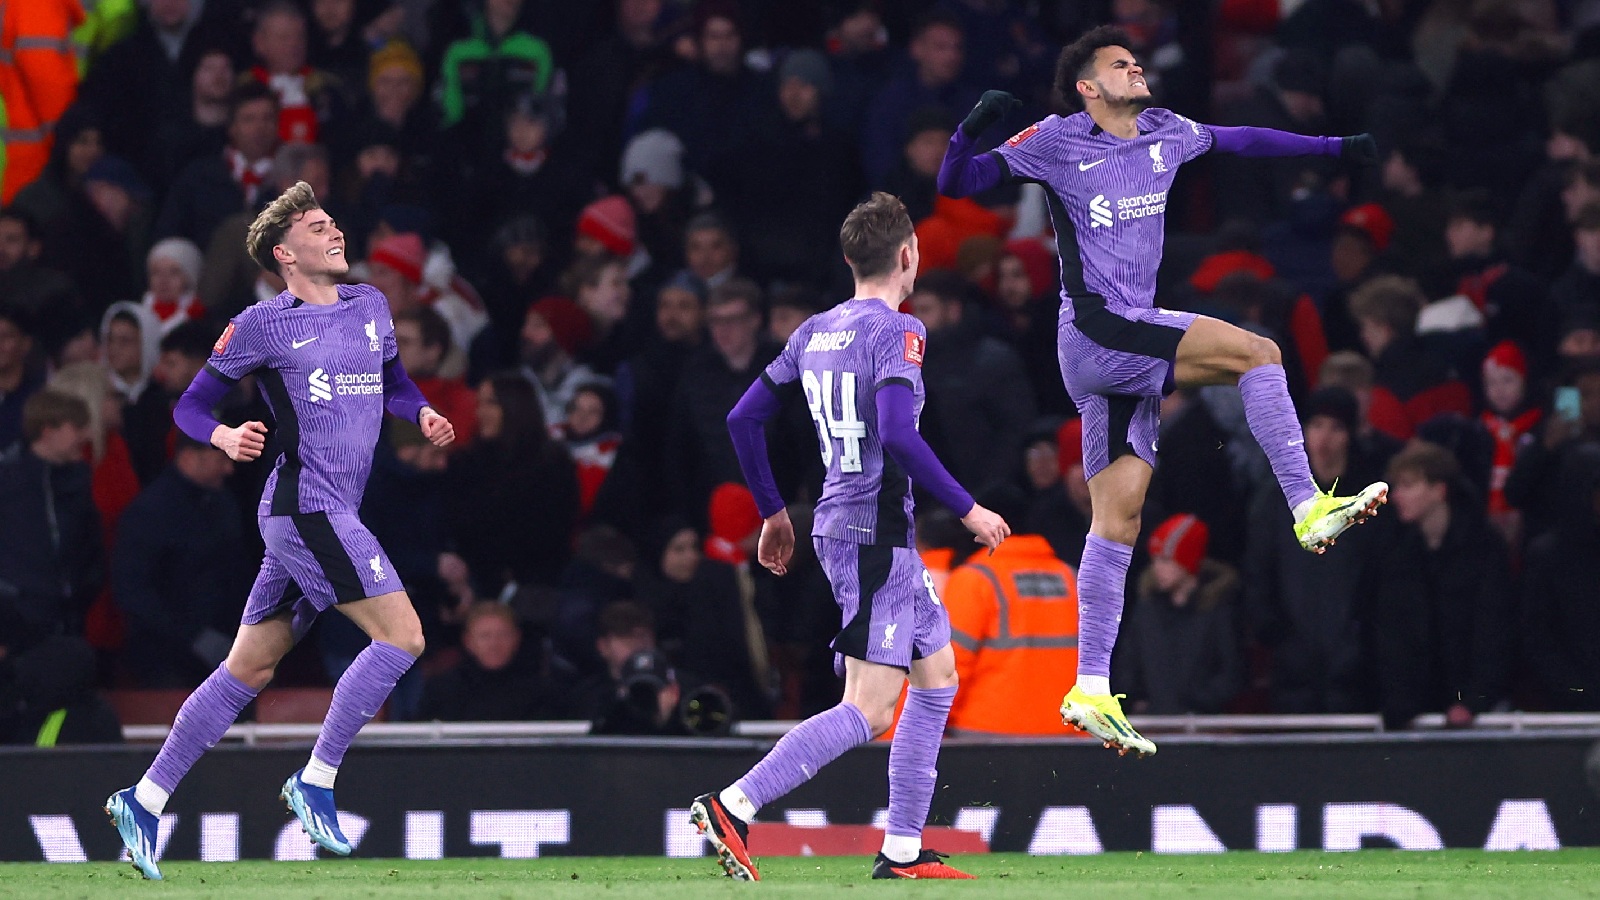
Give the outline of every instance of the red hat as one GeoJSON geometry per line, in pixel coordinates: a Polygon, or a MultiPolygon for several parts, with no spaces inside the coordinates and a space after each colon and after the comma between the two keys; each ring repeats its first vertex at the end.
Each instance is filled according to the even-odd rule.
{"type": "Polygon", "coordinates": [[[570,355],[588,346],[592,339],[592,323],[589,315],[570,299],[558,296],[548,296],[537,301],[530,306],[528,312],[540,315],[550,328],[558,345],[570,355]]]}
{"type": "Polygon", "coordinates": [[[1204,259],[1190,279],[1190,284],[1198,291],[1205,294],[1213,293],[1222,279],[1229,275],[1241,272],[1248,273],[1264,281],[1274,278],[1276,273],[1271,261],[1245,250],[1236,250],[1214,254],[1204,259]]]}
{"type": "Polygon", "coordinates": [[[604,246],[608,252],[619,257],[630,257],[635,252],[636,226],[634,211],[626,199],[619,195],[612,195],[593,202],[583,209],[577,224],[577,230],[580,235],[590,237],[604,246]]]}
{"type": "Polygon", "coordinates": [[[1043,294],[1054,286],[1059,264],[1057,259],[1041,241],[1034,239],[1017,239],[1006,242],[1004,249],[1004,254],[1018,259],[1022,264],[1030,284],[1031,292],[1036,295],[1043,294]]]}
{"type": "Polygon", "coordinates": [[[1152,557],[1169,559],[1177,563],[1192,574],[1198,574],[1201,563],[1205,556],[1209,538],[1209,531],[1206,525],[1193,514],[1178,514],[1167,519],[1151,535],[1148,548],[1152,557]]]}
{"type": "Polygon", "coordinates": [[[717,486],[711,494],[708,511],[709,534],[705,541],[704,551],[710,558],[733,564],[745,562],[745,556],[740,544],[747,538],[761,529],[763,521],[751,492],[745,486],[734,483],[724,483],[717,486]]]}
{"type": "Polygon", "coordinates": [[[368,263],[374,265],[381,264],[393,269],[413,285],[421,285],[423,268],[426,258],[426,250],[420,236],[414,233],[399,233],[384,239],[373,246],[368,257],[368,263]]]}
{"type": "Polygon", "coordinates": [[[1367,236],[1379,253],[1386,251],[1395,228],[1393,220],[1381,206],[1375,203],[1367,203],[1349,209],[1340,218],[1340,225],[1358,230],[1367,236]]]}
{"type": "Polygon", "coordinates": [[[1484,360],[1485,365],[1492,364],[1513,370],[1526,379],[1528,371],[1525,355],[1519,345],[1512,341],[1505,340],[1491,348],[1484,360]]]}
{"type": "Polygon", "coordinates": [[[1058,468],[1063,475],[1071,468],[1083,462],[1082,439],[1082,419],[1071,419],[1060,427],[1057,434],[1058,452],[1058,468]]]}

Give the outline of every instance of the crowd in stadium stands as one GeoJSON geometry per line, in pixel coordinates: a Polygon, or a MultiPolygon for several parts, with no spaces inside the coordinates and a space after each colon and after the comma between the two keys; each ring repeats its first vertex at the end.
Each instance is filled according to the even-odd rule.
{"type": "MultiPolygon", "coordinates": [[[[460,437],[445,451],[389,418],[362,509],[426,623],[428,653],[391,700],[389,719],[588,719],[608,733],[718,733],[734,718],[797,717],[833,704],[836,609],[806,541],[782,580],[751,561],[761,521],[742,481],[723,418],[805,316],[849,296],[836,230],[868,189],[900,194],[917,220],[924,272],[907,306],[929,329],[922,432],[951,471],[1018,532],[991,560],[927,501],[919,539],[950,606],[969,696],[1023,697],[984,679],[1034,683],[1046,719],[1074,670],[1075,584],[1089,513],[1076,420],[1055,365],[1056,247],[1041,191],[1028,184],[957,202],[937,195],[934,179],[952,129],[984,88],[1013,91],[1026,106],[984,138],[990,146],[1051,111],[1055,53],[1087,26],[1113,20],[1130,31],[1160,102],[1199,121],[1378,137],[1383,166],[1361,173],[1328,158],[1249,160],[1212,154],[1186,166],[1165,206],[1169,235],[1157,302],[1229,319],[1279,342],[1320,487],[1390,481],[1390,507],[1323,556],[1303,552],[1232,387],[1170,395],[1113,679],[1138,712],[1380,712],[1392,728],[1432,711],[1461,726],[1489,709],[1600,710],[1600,3],[1595,0],[843,0],[809,3],[750,0],[146,0],[93,6],[72,37],[85,49],[81,80],[62,108],[27,113],[54,132],[47,160],[12,130],[0,217],[0,734],[30,742],[50,710],[71,708],[81,735],[108,731],[96,689],[193,687],[225,656],[262,548],[253,512],[272,459],[240,464],[175,432],[170,411],[231,315],[285,287],[244,255],[244,228],[264,201],[304,179],[344,229],[355,271],[390,298],[402,362],[460,437]]],[[[822,476],[806,402],[791,396],[769,445],[802,535],[822,476]]],[[[281,683],[330,685],[367,639],[331,614],[280,670],[281,683]]],[[[1042,713],[996,703],[951,720],[972,731],[1028,730],[1042,713]]],[[[226,424],[271,417],[248,377],[220,410],[226,424]]],[[[34,28],[77,26],[78,0],[28,0],[34,28]]],[[[0,66],[27,83],[29,56],[0,45],[0,66]]]]}

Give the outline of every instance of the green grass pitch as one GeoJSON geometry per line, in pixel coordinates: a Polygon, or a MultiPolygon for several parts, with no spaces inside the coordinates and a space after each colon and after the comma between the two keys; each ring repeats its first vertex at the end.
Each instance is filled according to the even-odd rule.
{"type": "Polygon", "coordinates": [[[221,863],[172,862],[164,866],[165,882],[143,882],[127,864],[0,864],[0,898],[185,898],[235,896],[258,900],[337,898],[511,898],[515,897],[722,898],[745,892],[760,897],[815,897],[823,890],[901,892],[918,897],[1095,898],[1339,898],[1343,900],[1438,898],[1600,898],[1600,849],[1524,853],[1367,851],[1338,854],[1307,852],[1269,855],[1241,852],[1212,856],[1162,856],[1121,853],[1090,857],[967,856],[956,861],[981,880],[904,885],[870,882],[869,860],[858,858],[758,858],[764,881],[756,886],[723,879],[711,859],[615,858],[400,860],[332,860],[313,863],[263,862],[221,863]]]}

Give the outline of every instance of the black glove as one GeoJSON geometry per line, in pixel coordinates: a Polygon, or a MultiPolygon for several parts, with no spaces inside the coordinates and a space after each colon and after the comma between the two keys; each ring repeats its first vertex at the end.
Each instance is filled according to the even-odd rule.
{"type": "Polygon", "coordinates": [[[961,125],[961,129],[968,137],[976,138],[989,127],[1023,105],[1021,101],[1005,91],[990,90],[985,92],[961,125]]]}
{"type": "Polygon", "coordinates": [[[1353,136],[1341,137],[1341,158],[1361,165],[1375,165],[1379,163],[1380,159],[1376,141],[1370,133],[1363,133],[1353,136]]]}

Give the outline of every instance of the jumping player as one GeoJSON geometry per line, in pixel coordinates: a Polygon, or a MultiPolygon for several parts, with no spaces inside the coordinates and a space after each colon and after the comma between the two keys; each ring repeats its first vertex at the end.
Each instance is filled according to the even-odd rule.
{"type": "Polygon", "coordinates": [[[160,879],[155,849],[159,817],[176,785],[272,677],[276,666],[322,611],[335,606],[373,638],[337,682],[331,706],[307,765],[289,777],[280,794],[315,844],[339,855],[352,852],[339,826],[332,788],[346,749],[423,650],[422,627],[387,555],[357,516],[385,411],[418,425],[435,446],[453,442],[453,426],[429,406],[400,363],[387,298],[372,286],[340,284],[349,267],[343,234],[302,181],[266,206],[247,231],[246,249],[259,265],[282,276],[288,290],[243,311],[225,328],[207,364],[180,398],[173,418],[193,439],[210,442],[240,462],[261,456],[267,427],[256,420],[231,428],[217,422],[210,412],[237,380],[254,373],[272,410],[283,451],[266,483],[257,516],[267,552],[247,602],[235,641],[224,663],[185,701],[153,765],[136,785],[111,795],[105,807],[143,876],[160,879]]]}
{"type": "Polygon", "coordinates": [[[916,483],[957,514],[979,543],[993,549],[1011,532],[1002,518],[979,504],[949,475],[916,430],[924,395],[921,371],[927,336],[919,320],[895,311],[913,288],[920,258],[911,220],[900,199],[878,192],[849,213],[841,229],[842,251],[856,278],[854,298],[806,320],[728,416],[729,429],[748,484],[764,518],[757,558],[770,571],[783,576],[794,549],[795,533],[769,467],[763,425],[779,411],[778,386],[800,381],[816,427],[827,478],[816,511],[812,542],[842,612],[842,629],[831,644],[846,681],[842,703],[790,730],[748,774],[718,794],[700,795],[691,806],[691,821],[709,838],[727,875],[740,880],[760,880],[747,845],[748,825],[761,806],[792,791],[846,751],[887,731],[908,672],[911,686],[889,756],[889,820],[883,848],[874,862],[872,878],[972,878],[942,862],[943,854],[921,848],[921,836],[933,794],[938,750],[957,684],[948,617],[914,547],[911,484],[916,483]]]}
{"type": "Polygon", "coordinates": [[[1083,419],[1083,454],[1092,503],[1092,522],[1079,573],[1080,647],[1078,678],[1059,709],[1064,722],[1088,732],[1122,753],[1154,754],[1156,746],[1130,727],[1109,687],[1109,663],[1123,608],[1124,585],[1140,527],[1140,513],[1156,460],[1160,401],[1173,388],[1238,383],[1250,429],[1270,460],[1271,468],[1294,515],[1296,535],[1304,548],[1321,554],[1347,528],[1373,514],[1386,499],[1387,485],[1379,481],[1346,498],[1320,492],[1313,481],[1276,343],[1213,318],[1153,307],[1168,191],[1179,166],[1211,150],[1253,156],[1325,155],[1371,164],[1378,160],[1372,136],[1309,137],[1260,128],[1206,126],[1151,105],[1151,93],[1124,31],[1107,26],[1091,30],[1063,50],[1057,65],[1056,91],[1085,110],[1066,117],[1051,116],[1023,130],[992,152],[976,155],[975,136],[1020,104],[1005,92],[987,92],[952,138],[938,178],[941,193],[958,198],[1013,180],[1043,185],[1060,249],[1062,286],[1057,349],[1064,382],[1083,419]]]}

